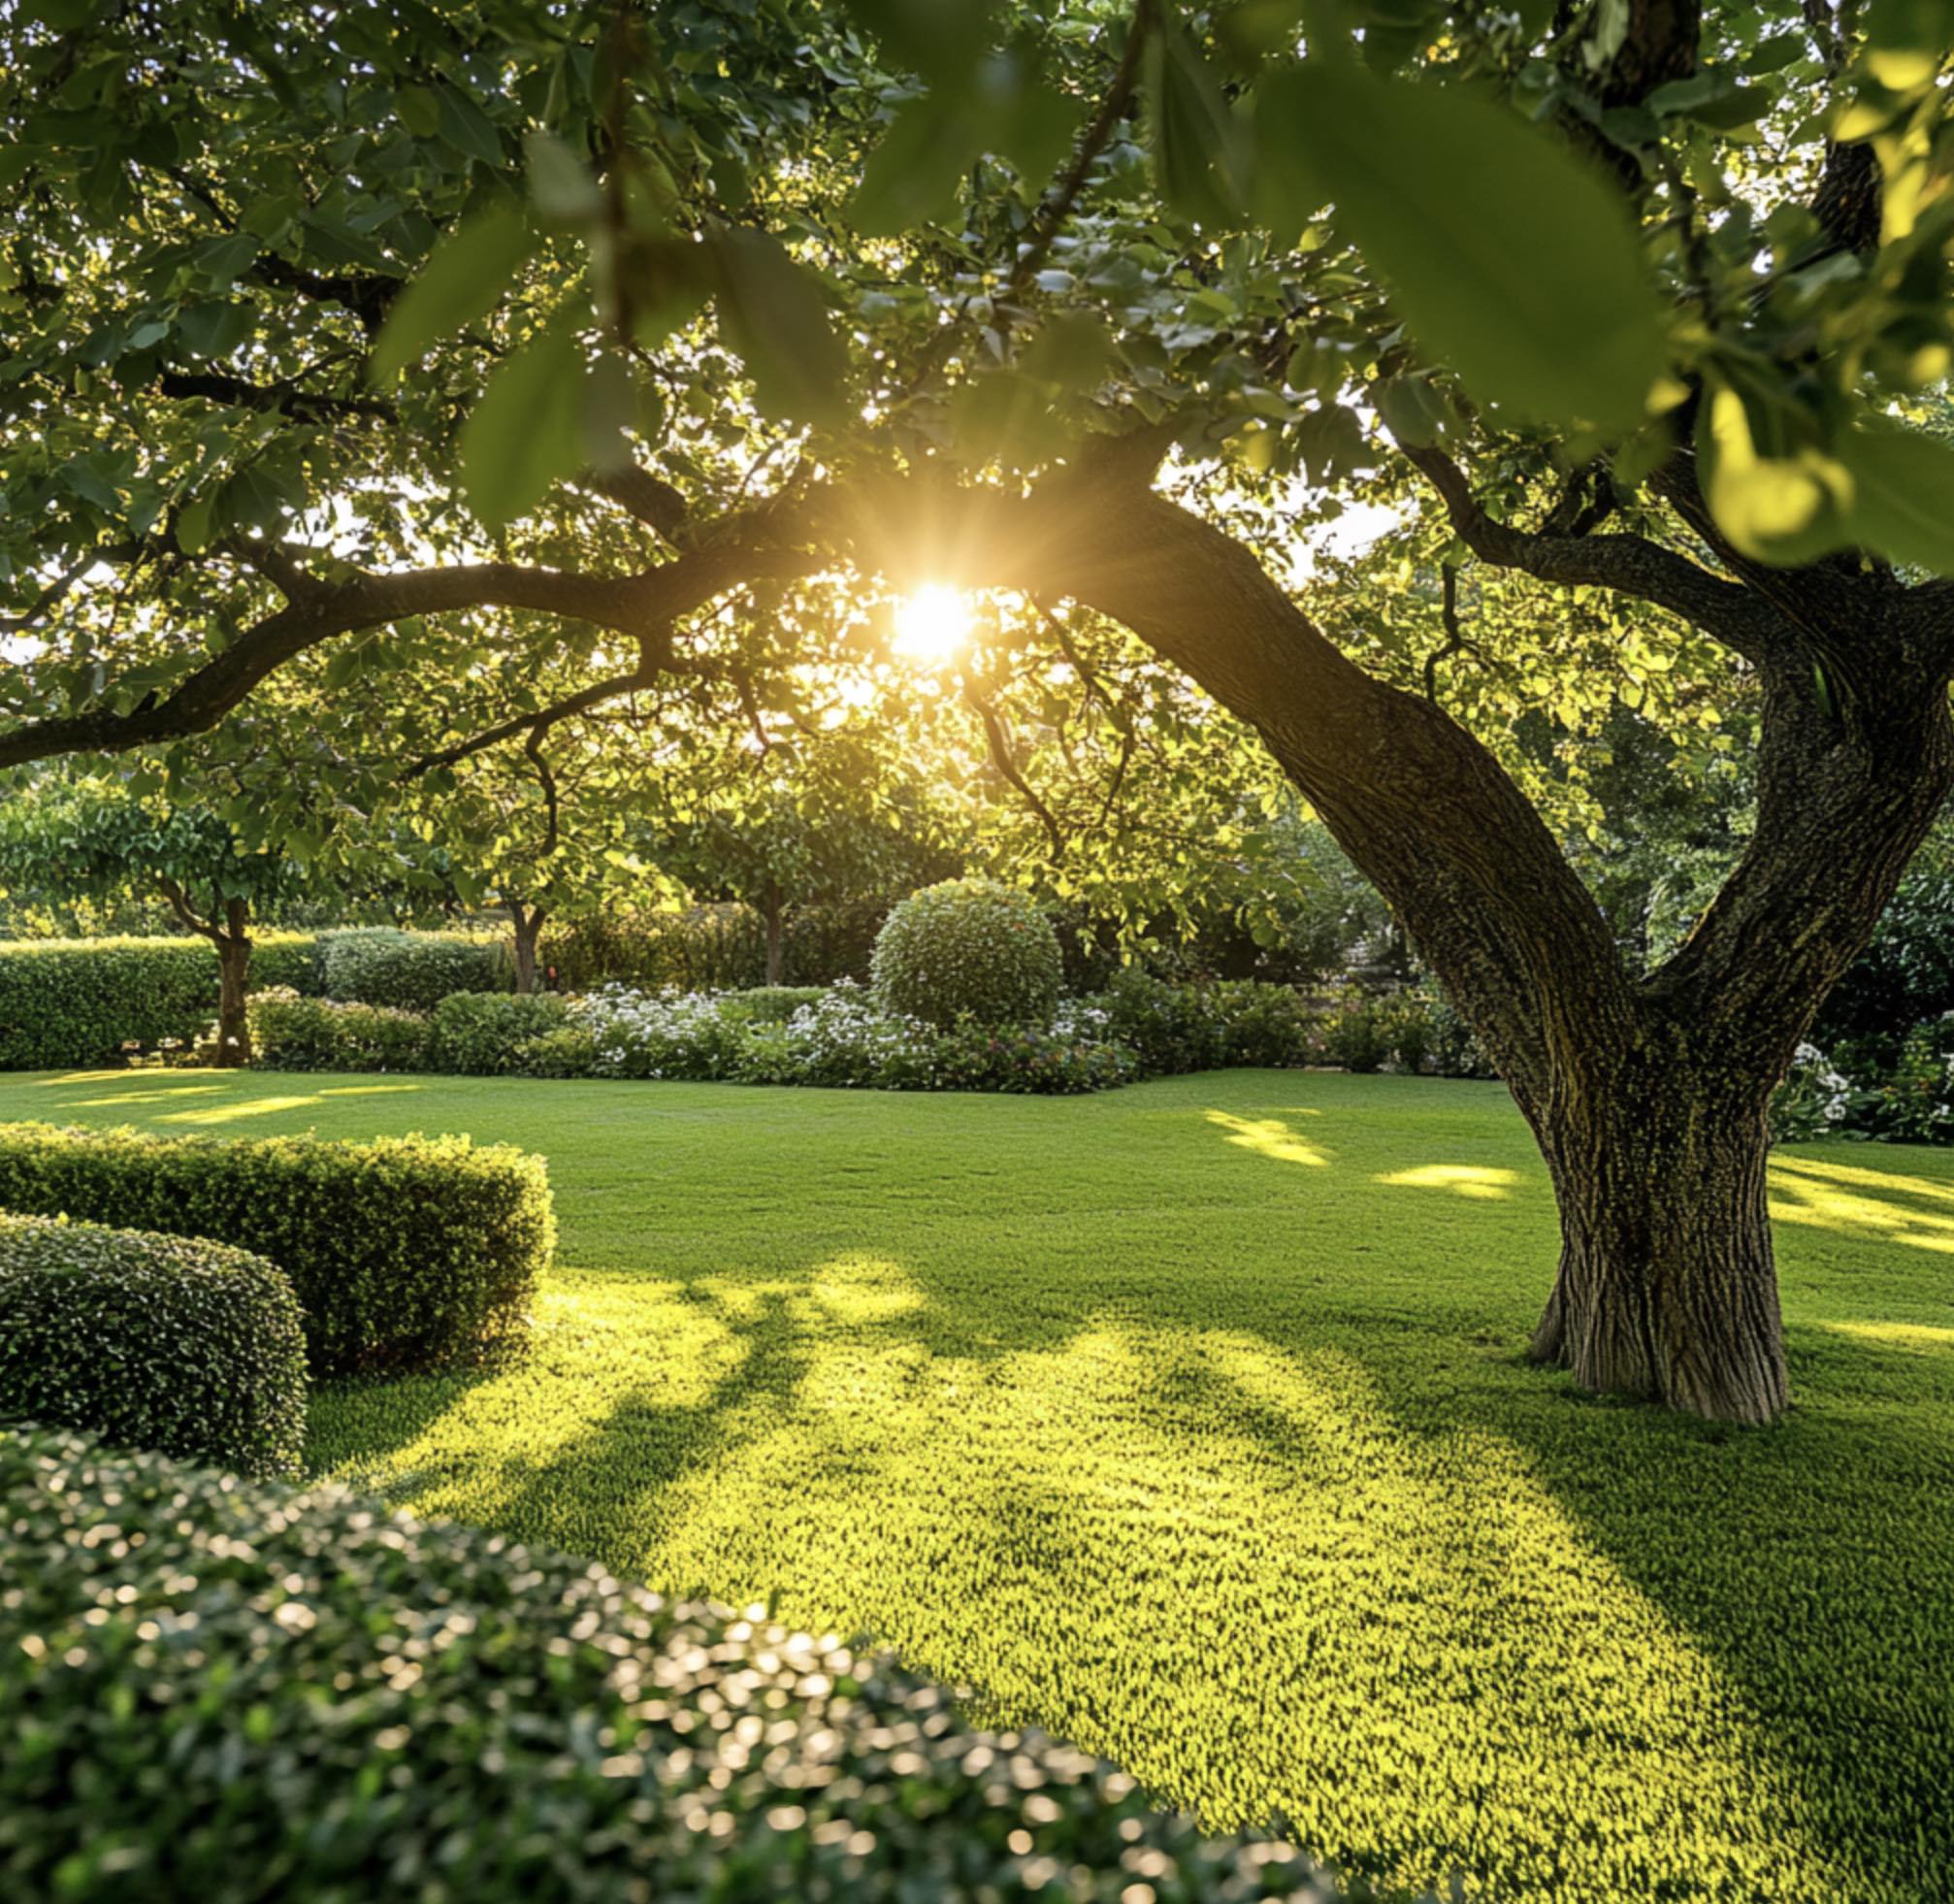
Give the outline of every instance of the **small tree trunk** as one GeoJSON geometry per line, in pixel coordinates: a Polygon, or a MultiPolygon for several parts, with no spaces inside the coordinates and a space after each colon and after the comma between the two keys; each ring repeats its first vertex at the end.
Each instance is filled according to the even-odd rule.
{"type": "Polygon", "coordinates": [[[784,984],[784,940],[782,897],[777,886],[769,882],[761,897],[765,929],[765,984],[771,988],[784,984]]]}
{"type": "Polygon", "coordinates": [[[242,901],[227,902],[225,928],[213,936],[219,962],[220,980],[216,1065],[229,1067],[246,1064],[251,1056],[247,1010],[249,962],[253,943],[247,934],[248,906],[242,901]]]}
{"type": "Polygon", "coordinates": [[[529,996],[536,990],[538,937],[546,914],[541,906],[526,907],[519,901],[510,905],[513,930],[515,990],[518,995],[529,996]]]}
{"type": "Polygon", "coordinates": [[[1764,1106],[1754,1089],[1727,1095],[1685,1073],[1651,1078],[1639,1067],[1602,1094],[1560,1094],[1541,1134],[1558,1200],[1563,1245],[1555,1285],[1529,1351],[1536,1362],[1566,1367],[1587,1390],[1650,1398],[1714,1420],[1763,1424],[1778,1417],[1787,1402],[1787,1382],[1765,1186],[1769,1142],[1764,1106]]]}

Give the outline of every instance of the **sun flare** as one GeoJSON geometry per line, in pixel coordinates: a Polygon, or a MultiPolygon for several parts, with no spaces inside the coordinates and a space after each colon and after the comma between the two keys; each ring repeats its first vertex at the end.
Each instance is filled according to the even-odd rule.
{"type": "Polygon", "coordinates": [[[949,660],[965,640],[973,619],[970,605],[962,592],[943,584],[930,583],[898,601],[896,607],[894,652],[926,666],[938,666],[949,660]]]}

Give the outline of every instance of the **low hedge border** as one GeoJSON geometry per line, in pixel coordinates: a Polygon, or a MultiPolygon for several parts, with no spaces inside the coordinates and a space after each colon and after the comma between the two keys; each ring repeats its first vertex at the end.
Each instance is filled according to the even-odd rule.
{"type": "Polygon", "coordinates": [[[1037,1734],[974,1732],[944,1690],[855,1649],[702,1604],[671,1604],[593,1565],[451,1525],[423,1525],[341,1490],[241,1483],[150,1456],[113,1456],[73,1435],[0,1431],[0,1709],[7,1711],[11,1749],[0,1756],[0,1865],[16,1896],[84,1896],[101,1904],[172,1896],[236,1904],[247,1899],[470,1898],[473,1904],[708,1897],[720,1904],[891,1904],[1064,1897],[1071,1904],[1213,1904],[1355,1897],[1285,1845],[1202,1835],[1186,1818],[1155,1812],[1122,1773],[1037,1734]]]}
{"type": "Polygon", "coordinates": [[[467,1136],[404,1136],[352,1144],[294,1135],[255,1139],[162,1138],[129,1129],[73,1130],[43,1124],[0,1125],[0,1209],[114,1223],[175,1234],[211,1237],[263,1255],[286,1271],[302,1308],[310,1362],[315,1373],[428,1366],[472,1354],[508,1330],[529,1306],[555,1246],[553,1206],[542,1158],[505,1146],[476,1147],[467,1136]]]}
{"type": "MultiPolygon", "coordinates": [[[[202,938],[122,937],[92,940],[43,940],[0,943],[0,1068],[54,1068],[93,1065],[115,1057],[128,1042],[152,1047],[173,1039],[187,1044],[206,1030],[218,1008],[219,967],[212,947],[202,938]]],[[[301,991],[314,989],[315,936],[266,932],[253,935],[252,986],[288,985],[301,991]]]]}
{"type": "Polygon", "coordinates": [[[0,1415],[97,1431],[112,1443],[200,1461],[257,1477],[298,1473],[305,1429],[307,1362],[300,1306],[284,1272],[259,1256],[198,1239],[0,1212],[0,1415]]]}

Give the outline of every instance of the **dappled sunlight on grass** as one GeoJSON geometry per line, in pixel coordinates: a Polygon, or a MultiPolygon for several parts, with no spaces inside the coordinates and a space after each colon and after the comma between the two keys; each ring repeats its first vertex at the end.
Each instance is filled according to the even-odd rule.
{"type": "Polygon", "coordinates": [[[56,1089],[82,1085],[117,1082],[133,1085],[146,1083],[156,1075],[154,1069],[133,1069],[125,1067],[72,1071],[49,1076],[19,1080],[31,1089],[56,1089]]]}
{"type": "MultiPolygon", "coordinates": [[[[1301,1833],[1393,1883],[1439,1886],[1456,1864],[1472,1898],[1525,1904],[1613,1904],[1637,1896],[1909,1904],[1944,1889],[1940,1850],[1954,1835],[1954,1683],[1941,1668],[1954,1620],[1954,1367],[1944,1258],[1888,1244],[1954,1219],[1954,1154],[1837,1148],[1774,1160],[1773,1197],[1818,1216],[1778,1229],[1796,1407],[1770,1432],[1736,1433],[1582,1396],[1519,1355],[1552,1274],[1557,1231],[1545,1174],[1520,1119],[1495,1091],[1415,1079],[1263,1072],[1179,1079],[1078,1101],[625,1084],[189,1073],[234,1101],[312,1090],[282,1125],[343,1138],[417,1129],[472,1132],[547,1154],[564,1241],[524,1350],[476,1369],[315,1392],[309,1459],[411,1505],[557,1545],[669,1587],[775,1602],[793,1623],[880,1634],[1007,1719],[1034,1717],[1221,1821],[1286,1813],[1301,1833]],[[1262,1170],[1295,1145],[1318,1166],[1262,1170]]],[[[169,1103],[123,1101],[70,1116],[177,1130],[169,1103]]],[[[37,1080],[0,1078],[0,1117],[47,1114],[37,1080]]]]}
{"type": "Polygon", "coordinates": [[[1853,1321],[1826,1321],[1819,1326],[1833,1332],[1884,1347],[1923,1354],[1954,1354],[1954,1328],[1900,1323],[1883,1323],[1853,1321]]]}
{"type": "Polygon", "coordinates": [[[1216,1108],[1205,1112],[1207,1121],[1231,1133],[1225,1140],[1272,1160],[1317,1166],[1327,1165],[1330,1161],[1328,1154],[1294,1131],[1283,1118],[1246,1119],[1216,1108]]]}
{"type": "Polygon", "coordinates": [[[1954,1254],[1954,1184],[1887,1170],[1827,1162],[1777,1153],[1770,1165],[1770,1214],[1779,1222],[1836,1231],[1840,1233],[1944,1254],[1954,1254]],[[1931,1205],[1923,1209],[1898,1199],[1911,1199],[1931,1205]]]}
{"type": "Polygon", "coordinates": [[[166,1102],[184,1097],[209,1095],[220,1091],[223,1087],[213,1084],[179,1084],[143,1091],[131,1091],[106,1096],[62,1100],[60,1108],[87,1108],[149,1102],[166,1102]]]}
{"type": "Polygon", "coordinates": [[[1393,1186],[1439,1189],[1476,1200],[1499,1200],[1508,1198],[1520,1180],[1518,1173],[1510,1169],[1455,1165],[1425,1165],[1376,1176],[1373,1181],[1393,1186]]]}
{"type": "Polygon", "coordinates": [[[172,1125],[212,1126],[306,1107],[321,1101],[318,1093],[302,1095],[278,1095],[262,1097],[233,1103],[164,1113],[156,1119],[157,1123],[172,1125]]]}

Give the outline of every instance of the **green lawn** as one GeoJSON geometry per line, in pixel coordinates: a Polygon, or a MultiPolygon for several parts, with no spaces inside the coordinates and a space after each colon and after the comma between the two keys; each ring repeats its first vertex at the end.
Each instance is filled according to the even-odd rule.
{"type": "Polygon", "coordinates": [[[930,1671],[982,1688],[990,1713],[1038,1719],[1221,1824],[1281,1816],[1300,1840],[1393,1880],[1465,1872],[1472,1896],[1920,1899],[1946,1895],[1954,1811],[1954,1153],[1831,1145],[1781,1155],[1775,1175],[1797,1413],[1778,1429],[1736,1433],[1587,1399],[1518,1360],[1553,1263],[1552,1204],[1523,1127],[1496,1086],[1236,1071],[1062,1100],[772,1091],[729,1087],[143,1072],[0,1079],[0,1114],[221,1133],[462,1131],[548,1154],[564,1237],[528,1356],[493,1372],[322,1393],[314,1403],[315,1462],[411,1505],[570,1547],[668,1587],[775,1604],[797,1624],[879,1634],[930,1671]]]}

